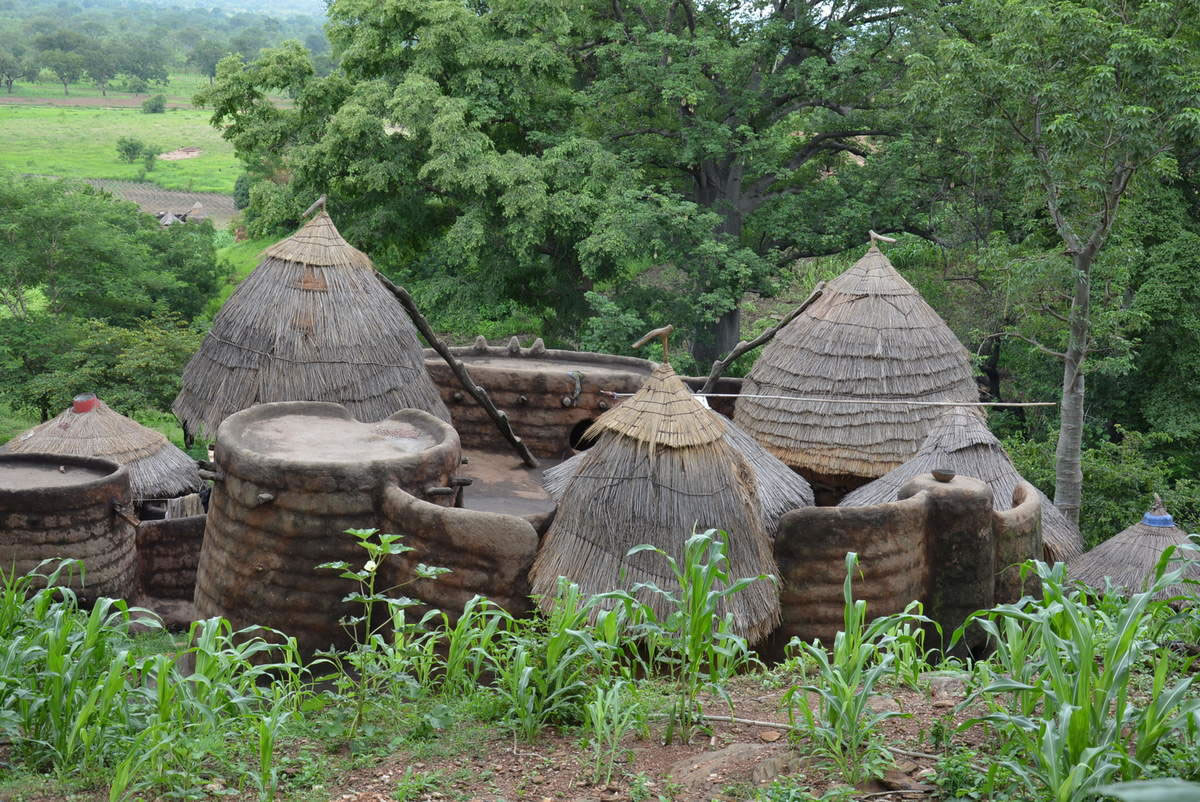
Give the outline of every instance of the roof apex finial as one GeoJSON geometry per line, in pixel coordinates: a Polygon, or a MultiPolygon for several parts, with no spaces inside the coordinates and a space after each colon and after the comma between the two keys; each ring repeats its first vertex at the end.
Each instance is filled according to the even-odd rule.
{"type": "Polygon", "coordinates": [[[894,243],[897,241],[895,238],[889,237],[879,234],[873,230],[869,230],[869,237],[873,248],[877,242],[894,243]]]}
{"type": "Polygon", "coordinates": [[[323,193],[319,197],[301,216],[302,219],[307,218],[319,209],[319,210],[324,211],[326,206],[327,195],[323,193]]]}
{"type": "Polygon", "coordinates": [[[632,344],[632,348],[641,348],[656,337],[661,339],[663,347],[663,362],[668,362],[669,337],[674,329],[673,323],[656,329],[649,332],[636,342],[632,344]]]}

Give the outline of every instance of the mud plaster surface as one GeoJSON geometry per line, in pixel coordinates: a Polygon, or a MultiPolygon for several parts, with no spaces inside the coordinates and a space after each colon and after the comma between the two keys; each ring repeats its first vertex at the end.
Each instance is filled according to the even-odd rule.
{"type": "Polygon", "coordinates": [[[310,461],[353,462],[387,459],[420,452],[435,446],[437,442],[433,436],[409,423],[385,420],[369,425],[350,420],[311,415],[285,415],[248,424],[239,443],[244,448],[274,457],[310,461]]]}
{"type": "Polygon", "coordinates": [[[54,464],[40,465],[24,463],[25,464],[0,464],[0,489],[9,490],[16,490],[68,486],[88,483],[107,475],[103,472],[74,466],[64,466],[65,470],[54,464]]]}
{"type": "Polygon", "coordinates": [[[560,460],[539,459],[540,469],[531,469],[525,466],[515,454],[486,452],[477,450],[464,450],[463,454],[469,461],[457,471],[459,476],[470,477],[474,482],[463,491],[463,505],[469,509],[518,515],[548,512],[554,508],[554,503],[542,485],[543,471],[558,464],[560,460]]]}
{"type": "Polygon", "coordinates": [[[635,367],[597,362],[578,362],[565,360],[534,358],[500,357],[465,354],[458,357],[470,368],[473,366],[543,373],[577,370],[585,373],[602,371],[642,375],[648,375],[651,369],[639,370],[635,367]]]}

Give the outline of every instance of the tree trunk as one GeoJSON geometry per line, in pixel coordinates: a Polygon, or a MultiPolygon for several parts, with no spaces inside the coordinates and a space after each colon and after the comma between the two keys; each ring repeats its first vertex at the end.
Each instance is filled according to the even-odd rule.
{"type": "MultiPolygon", "coordinates": [[[[721,215],[722,219],[716,230],[717,235],[727,235],[736,240],[740,240],[746,210],[742,192],[744,168],[738,158],[720,164],[706,163],[700,171],[695,194],[697,204],[721,215]]],[[[714,321],[701,324],[693,340],[692,354],[702,368],[706,368],[733,349],[740,340],[740,298],[734,299],[734,306],[714,321]]]]}
{"type": "Polygon", "coordinates": [[[1064,369],[1060,413],[1060,431],[1056,449],[1056,480],[1054,504],[1077,525],[1081,506],[1083,480],[1081,458],[1084,417],[1085,383],[1082,367],[1087,354],[1090,330],[1090,272],[1094,255],[1086,251],[1074,254],[1075,284],[1070,313],[1069,338],[1064,360],[1064,369]]]}

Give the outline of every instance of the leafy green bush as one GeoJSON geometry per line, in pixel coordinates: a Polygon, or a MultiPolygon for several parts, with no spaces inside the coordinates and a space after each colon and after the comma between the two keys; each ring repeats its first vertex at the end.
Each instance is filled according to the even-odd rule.
{"type": "MultiPolygon", "coordinates": [[[[1168,434],[1127,431],[1118,427],[1116,440],[1096,438],[1082,453],[1084,481],[1080,527],[1085,546],[1089,548],[1115,535],[1139,520],[1152,503],[1154,494],[1159,493],[1179,526],[1189,531],[1200,529],[1200,483],[1194,478],[1186,458],[1174,453],[1178,443],[1168,434]]],[[[1005,440],[1004,444],[1020,474],[1052,497],[1054,492],[1054,456],[1057,433],[1051,432],[1046,440],[1030,440],[1014,437],[1005,440]]]]}
{"type": "Polygon", "coordinates": [[[233,193],[235,208],[240,211],[248,207],[250,203],[250,188],[253,181],[252,177],[247,173],[241,173],[235,181],[233,193]]]}
{"type": "Polygon", "coordinates": [[[120,159],[128,163],[133,163],[137,161],[141,158],[146,147],[145,143],[139,139],[132,137],[118,137],[116,148],[120,159]]]}
{"type": "Polygon", "coordinates": [[[166,97],[162,94],[156,94],[143,101],[141,105],[141,109],[143,113],[152,114],[160,114],[166,112],[166,97]]]}

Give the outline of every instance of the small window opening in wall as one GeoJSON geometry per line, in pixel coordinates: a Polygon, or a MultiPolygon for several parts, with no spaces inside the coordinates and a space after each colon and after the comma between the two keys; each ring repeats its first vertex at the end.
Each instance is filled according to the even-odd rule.
{"type": "Polygon", "coordinates": [[[580,451],[586,450],[595,444],[595,437],[590,438],[585,436],[588,429],[595,423],[595,419],[587,419],[579,422],[572,428],[569,437],[569,442],[570,446],[573,450],[580,451]]]}

